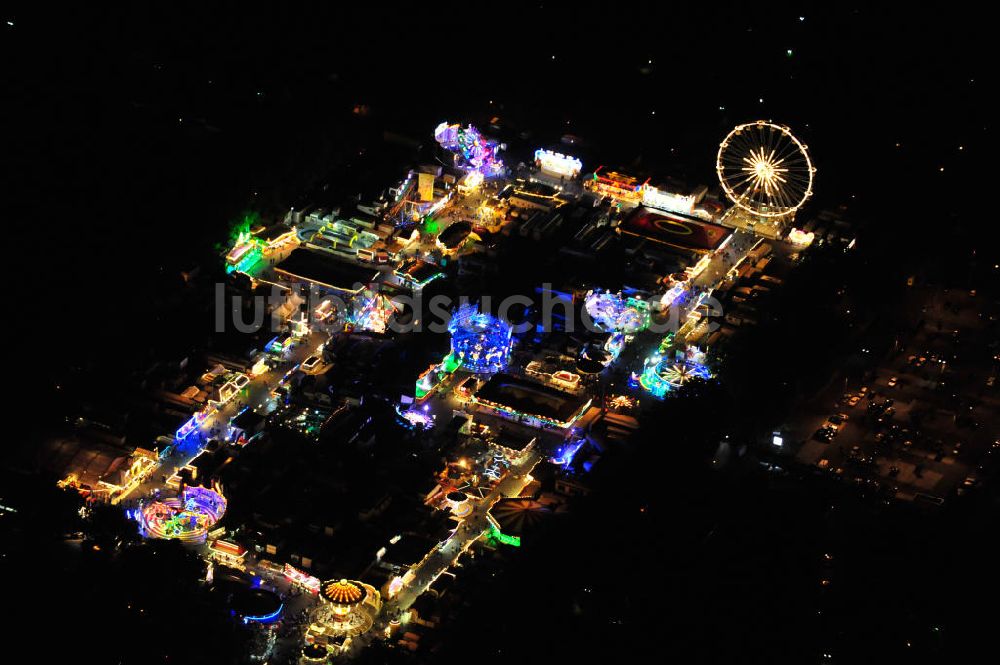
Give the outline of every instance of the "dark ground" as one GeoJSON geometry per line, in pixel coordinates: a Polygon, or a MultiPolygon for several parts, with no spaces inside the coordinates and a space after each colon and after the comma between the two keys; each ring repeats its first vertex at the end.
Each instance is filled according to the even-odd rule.
{"type": "MultiPolygon", "coordinates": [[[[30,446],[61,415],[58,385],[96,390],[155,358],[176,355],[204,341],[209,318],[190,315],[200,295],[180,289],[179,272],[201,265],[210,275],[232,222],[248,209],[270,217],[298,204],[394,184],[417,152],[386,133],[427,145],[438,121],[503,119],[514,154],[572,133],[585,139],[585,166],[620,164],[712,184],[715,147],[732,125],[763,116],[787,124],[810,146],[818,167],[815,208],[848,204],[850,217],[866,222],[865,258],[851,279],[877,287],[917,270],[929,279],[963,288],[996,286],[985,147],[988,140],[985,25],[977,11],[949,5],[933,15],[911,5],[901,9],[675,9],[666,5],[566,7],[537,3],[520,8],[414,7],[412,16],[395,9],[333,5],[314,15],[200,7],[5,9],[1,26],[7,114],[1,152],[7,169],[8,288],[16,292],[7,325],[16,341],[8,377],[15,414],[49,405],[17,442],[30,446]]],[[[989,662],[976,654],[988,638],[996,563],[984,553],[996,500],[961,504],[935,517],[866,505],[823,483],[778,482],[756,475],[712,476],[664,448],[666,436],[711,446],[713,431],[678,431],[665,414],[662,428],[647,427],[635,451],[609,460],[602,489],[562,528],[519,553],[496,583],[479,582],[440,659],[605,661],[646,652],[672,662],[819,662],[826,651],[838,662],[989,662]],[[818,588],[827,551],[835,554],[834,589],[818,588]]],[[[60,591],[85,607],[62,606],[55,630],[76,621],[70,636],[129,634],[128,650],[153,620],[93,609],[102,602],[121,604],[144,561],[118,567],[29,555],[47,527],[33,524],[12,549],[43,569],[35,598],[60,591]]],[[[164,648],[174,662],[188,662],[196,650],[164,648]]],[[[164,621],[179,616],[168,598],[160,598],[164,621]]],[[[42,612],[25,616],[35,627],[52,621],[42,612]]],[[[166,554],[171,566],[184,573],[189,562],[166,554]]],[[[121,648],[94,650],[110,663],[121,648]]]]}

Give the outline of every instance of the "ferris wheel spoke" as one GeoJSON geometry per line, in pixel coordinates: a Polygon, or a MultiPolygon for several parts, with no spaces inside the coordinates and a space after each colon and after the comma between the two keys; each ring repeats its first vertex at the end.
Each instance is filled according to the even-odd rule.
{"type": "Polygon", "coordinates": [[[774,160],[773,159],[775,165],[779,165],[786,166],[790,165],[794,166],[797,162],[797,155],[793,152],[788,152],[787,149],[784,149],[777,153],[774,160]]]}
{"type": "Polygon", "coordinates": [[[770,184],[768,202],[769,207],[773,208],[778,207],[784,207],[785,202],[784,193],[780,185],[772,182],[770,184]]]}
{"type": "Polygon", "coordinates": [[[768,159],[772,158],[774,146],[780,135],[776,136],[775,132],[771,131],[765,126],[761,128],[761,132],[763,140],[762,143],[763,147],[761,151],[764,155],[769,155],[768,159]]]}
{"type": "Polygon", "coordinates": [[[804,194],[810,188],[808,181],[798,180],[794,180],[789,183],[788,188],[793,191],[800,194],[804,194]]]}
{"type": "Polygon", "coordinates": [[[785,175],[786,179],[791,183],[796,185],[804,189],[808,189],[810,180],[808,177],[798,173],[790,173],[785,175]]]}
{"type": "Polygon", "coordinates": [[[758,176],[755,168],[741,167],[740,169],[731,171],[729,178],[742,180],[747,179],[753,179],[758,176]]]}
{"type": "Polygon", "coordinates": [[[753,186],[757,179],[757,176],[754,172],[743,176],[736,180],[730,182],[730,188],[735,190],[753,186]]]}
{"type": "Polygon", "coordinates": [[[799,157],[799,151],[797,145],[791,141],[785,141],[779,153],[779,155],[782,161],[791,157],[799,157]]]}
{"type": "Polygon", "coordinates": [[[782,208],[787,208],[791,207],[791,201],[788,192],[783,188],[778,188],[779,196],[778,200],[782,208]]]}
{"type": "Polygon", "coordinates": [[[788,205],[791,207],[795,207],[801,203],[804,199],[804,189],[799,185],[793,184],[785,187],[786,195],[788,198],[788,205]]]}
{"type": "Polygon", "coordinates": [[[727,184],[732,188],[736,188],[743,187],[753,182],[757,176],[753,172],[748,174],[740,174],[726,179],[727,184]]]}

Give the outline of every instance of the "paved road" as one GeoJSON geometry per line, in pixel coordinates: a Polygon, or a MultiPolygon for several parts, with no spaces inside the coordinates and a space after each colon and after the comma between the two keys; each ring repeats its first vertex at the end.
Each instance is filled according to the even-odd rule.
{"type": "MultiPolygon", "coordinates": [[[[724,249],[711,260],[709,264],[694,281],[694,286],[705,289],[712,289],[717,287],[725,278],[730,269],[751,249],[758,239],[752,232],[742,229],[736,229],[733,234],[732,238],[724,249]]],[[[776,242],[772,240],[772,244],[776,242]]]]}
{"type": "Polygon", "coordinates": [[[683,343],[700,322],[686,319],[697,303],[697,294],[701,292],[710,292],[717,288],[725,279],[732,267],[738,263],[759,239],[752,232],[742,229],[736,229],[729,243],[720,253],[713,257],[706,268],[693,280],[690,289],[693,293],[692,297],[686,299],[680,307],[678,321],[682,324],[675,337],[676,343],[683,343]]]}
{"type": "Polygon", "coordinates": [[[436,579],[443,572],[455,564],[460,555],[490,528],[488,512],[500,498],[518,496],[529,481],[530,474],[539,461],[547,457],[547,451],[535,448],[518,463],[511,466],[509,471],[486,497],[476,505],[472,512],[462,520],[453,535],[430,551],[411,571],[411,579],[391,598],[386,601],[373,629],[352,641],[351,654],[357,653],[376,637],[381,636],[391,620],[410,607],[413,603],[436,579]]]}
{"type": "Polygon", "coordinates": [[[137,487],[131,496],[131,500],[149,496],[159,490],[167,489],[163,479],[168,478],[186,465],[203,450],[205,444],[212,438],[225,435],[230,419],[239,413],[244,406],[248,406],[256,410],[264,407],[281,380],[290,369],[313,353],[327,338],[327,334],[316,332],[292,348],[284,360],[275,368],[252,379],[243,392],[231,400],[203,422],[197,433],[193,433],[166,458],[161,463],[147,481],[137,487]]]}

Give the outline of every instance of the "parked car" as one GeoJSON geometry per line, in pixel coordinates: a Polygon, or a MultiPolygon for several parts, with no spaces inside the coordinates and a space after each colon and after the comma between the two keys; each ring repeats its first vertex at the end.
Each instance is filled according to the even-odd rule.
{"type": "Polygon", "coordinates": [[[840,431],[844,426],[846,424],[847,418],[844,414],[833,414],[827,420],[824,426],[836,432],[840,431]]]}
{"type": "Polygon", "coordinates": [[[321,361],[321,357],[317,355],[312,355],[302,362],[301,368],[307,373],[312,371],[318,367],[321,361]]]}
{"type": "Polygon", "coordinates": [[[814,439],[815,439],[824,443],[829,443],[834,438],[836,431],[831,429],[827,427],[820,427],[814,434],[814,439]]]}

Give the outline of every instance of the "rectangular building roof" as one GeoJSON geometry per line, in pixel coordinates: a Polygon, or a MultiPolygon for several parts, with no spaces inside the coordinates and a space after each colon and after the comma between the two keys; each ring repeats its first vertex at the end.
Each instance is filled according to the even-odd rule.
{"type": "Polygon", "coordinates": [[[395,272],[400,276],[404,276],[417,284],[421,284],[441,273],[440,269],[435,265],[417,258],[410,258],[395,272]]]}
{"type": "Polygon", "coordinates": [[[506,408],[532,416],[536,416],[562,423],[568,422],[580,413],[590,400],[584,395],[575,395],[563,392],[553,387],[511,375],[502,373],[492,376],[475,395],[477,401],[506,408]]]}
{"type": "Polygon", "coordinates": [[[310,282],[322,286],[346,292],[354,292],[378,279],[379,271],[374,269],[338,260],[325,254],[298,247],[283,261],[274,268],[277,273],[293,280],[310,282]]]}

